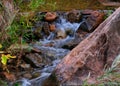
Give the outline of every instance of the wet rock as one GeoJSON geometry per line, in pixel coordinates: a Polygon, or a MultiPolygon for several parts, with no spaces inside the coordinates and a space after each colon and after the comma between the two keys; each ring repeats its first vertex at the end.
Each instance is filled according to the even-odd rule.
{"type": "Polygon", "coordinates": [[[44,22],[43,25],[42,29],[44,33],[44,35],[45,35],[49,36],[50,34],[50,27],[48,22],[44,22]]]}
{"type": "Polygon", "coordinates": [[[55,31],[56,30],[56,26],[54,24],[50,24],[50,31],[55,31]]]}
{"type": "Polygon", "coordinates": [[[66,30],[58,29],[57,32],[57,36],[56,36],[59,40],[61,38],[62,39],[66,37],[67,35],[65,31],[66,30]]]}
{"type": "Polygon", "coordinates": [[[68,35],[72,37],[74,36],[75,30],[68,28],[65,29],[66,35],[68,35]]]}
{"type": "Polygon", "coordinates": [[[52,60],[59,59],[63,58],[66,54],[67,56],[67,53],[70,51],[66,49],[57,48],[49,47],[40,46],[37,44],[36,44],[33,46],[41,51],[41,55],[42,54],[46,57],[52,60]]]}
{"type": "Polygon", "coordinates": [[[73,38],[69,39],[71,38],[66,39],[66,41],[64,41],[63,46],[61,42],[62,48],[71,50],[75,47],[83,40],[90,34],[81,30],[77,30],[73,38]]]}
{"type": "Polygon", "coordinates": [[[77,34],[78,38],[81,38],[81,42],[83,40],[91,34],[82,30],[78,30],[77,32],[76,30],[76,36],[77,34]]]}
{"type": "Polygon", "coordinates": [[[33,76],[29,73],[25,73],[24,75],[23,73],[23,77],[29,79],[33,78],[31,77],[33,76]]]}
{"type": "Polygon", "coordinates": [[[48,66],[46,66],[40,71],[43,72],[52,73],[53,70],[54,72],[54,70],[57,65],[61,60],[59,59],[55,59],[57,60],[52,61],[52,64],[48,66]]]}
{"type": "Polygon", "coordinates": [[[38,72],[34,72],[32,75],[32,79],[39,77],[41,74],[39,70],[38,72]]]}
{"type": "Polygon", "coordinates": [[[86,30],[84,31],[88,30],[86,31],[90,32],[94,31],[97,26],[101,23],[102,23],[102,22],[104,19],[104,13],[98,11],[86,10],[82,12],[84,18],[83,21],[84,21],[82,25],[81,24],[80,29],[86,30]],[[86,29],[84,29],[84,28],[85,28],[86,29]]]}
{"type": "Polygon", "coordinates": [[[33,35],[37,37],[36,38],[40,39],[48,37],[50,34],[50,26],[48,22],[45,22],[41,21],[43,22],[40,21],[38,22],[36,22],[33,32],[35,34],[33,35]]]}
{"type": "Polygon", "coordinates": [[[80,22],[82,17],[81,12],[77,10],[73,10],[67,13],[67,20],[72,23],[75,22],[80,22]]]}
{"type": "Polygon", "coordinates": [[[79,36],[75,36],[74,39],[69,40],[65,43],[64,44],[62,47],[62,48],[71,50],[76,46],[82,41],[80,37],[79,36]]]}
{"type": "Polygon", "coordinates": [[[26,64],[24,63],[20,65],[21,68],[28,69],[31,67],[30,64],[26,64]]]}
{"type": "MultiPolygon", "coordinates": [[[[42,41],[39,42],[41,43],[40,46],[51,47],[58,48],[62,48],[70,50],[74,48],[81,40],[82,39],[79,35],[78,33],[78,35],[74,37],[68,36],[66,38],[62,39],[51,40],[46,42],[42,41]]],[[[37,42],[37,44],[38,44],[38,43],[37,42]]],[[[40,49],[40,51],[41,51],[41,50],[40,49]]]]}
{"type": "Polygon", "coordinates": [[[50,34],[47,38],[47,40],[53,40],[56,36],[56,31],[52,31],[51,33],[50,31],[50,34]]]}
{"type": "Polygon", "coordinates": [[[41,33],[42,28],[39,27],[37,28],[36,29],[33,33],[36,39],[44,38],[43,37],[41,33]]]}
{"type": "Polygon", "coordinates": [[[44,61],[42,56],[37,53],[28,53],[30,54],[26,54],[24,58],[25,62],[26,62],[31,65],[31,66],[36,68],[37,67],[41,67],[39,68],[43,67],[43,66],[45,63],[45,61],[44,61]]]}
{"type": "Polygon", "coordinates": [[[26,43],[27,44],[21,44],[23,45],[19,44],[16,44],[18,43],[12,45],[6,50],[10,53],[11,53],[15,54],[20,52],[22,48],[22,50],[25,54],[26,53],[30,52],[33,48],[26,43]]]}
{"type": "Polygon", "coordinates": [[[82,21],[79,27],[76,32],[80,32],[80,30],[87,31],[85,32],[90,32],[91,28],[86,21],[82,21]]]}
{"type": "MultiPolygon", "coordinates": [[[[50,73],[42,73],[40,77],[33,79],[28,82],[30,82],[30,86],[45,86],[43,84],[46,79],[50,76],[50,73]]],[[[51,86],[53,85],[48,85],[51,86]]]]}
{"type": "Polygon", "coordinates": [[[57,17],[57,16],[56,12],[47,12],[45,15],[45,20],[48,21],[54,21],[57,17]]]}

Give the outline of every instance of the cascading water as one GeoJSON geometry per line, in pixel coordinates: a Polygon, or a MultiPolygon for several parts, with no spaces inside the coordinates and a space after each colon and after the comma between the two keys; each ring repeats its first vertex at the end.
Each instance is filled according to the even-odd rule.
{"type": "Polygon", "coordinates": [[[62,17],[59,18],[60,22],[55,23],[56,28],[56,32],[57,34],[57,30],[59,34],[59,31],[61,31],[60,36],[63,34],[65,34],[67,35],[63,38],[59,39],[55,39],[56,34],[55,33],[51,32],[49,36],[45,39],[41,40],[40,41],[41,44],[48,44],[52,43],[53,45],[53,47],[60,48],[62,48],[60,47],[71,41],[75,39],[75,35],[76,31],[80,28],[79,27],[83,22],[84,21],[77,23],[71,23],[64,18],[62,17]]]}
{"type": "Polygon", "coordinates": [[[57,28],[58,28],[64,31],[68,29],[70,29],[74,31],[76,31],[79,27],[81,23],[71,23],[62,17],[60,17],[61,23],[56,23],[57,28]]]}
{"type": "Polygon", "coordinates": [[[45,53],[54,54],[54,60],[52,61],[52,65],[47,65],[42,69],[38,71],[42,74],[38,77],[30,80],[24,78],[24,79],[19,80],[13,83],[12,84],[11,86],[16,83],[20,83],[21,85],[22,86],[42,86],[43,83],[45,79],[49,77],[49,76],[56,66],[61,60],[61,56],[63,57],[70,51],[66,49],[61,49],[63,48],[61,47],[69,42],[73,41],[75,38],[75,32],[78,30],[79,26],[84,22],[76,23],[71,23],[64,18],[62,17],[60,17],[59,20],[61,22],[56,22],[55,25],[56,27],[56,33],[54,33],[55,32],[50,32],[50,35],[46,38],[43,39],[39,41],[40,45],[34,45],[34,47],[36,47],[42,51],[46,51],[41,53],[45,53]],[[63,34],[67,35],[61,39],[57,39],[55,38],[56,36],[57,31],[60,31],[62,32],[62,34],[60,33],[59,36],[61,36],[63,34]],[[53,46],[52,47],[48,47],[44,46],[46,44],[50,44],[50,42],[53,46]],[[55,53],[50,52],[52,51],[55,51],[55,53]],[[68,32],[70,33],[67,33],[68,32]]]}

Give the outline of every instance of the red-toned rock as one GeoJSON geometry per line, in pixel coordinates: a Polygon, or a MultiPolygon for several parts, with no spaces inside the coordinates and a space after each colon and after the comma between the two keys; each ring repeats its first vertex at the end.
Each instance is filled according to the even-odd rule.
{"type": "Polygon", "coordinates": [[[54,24],[50,24],[50,31],[55,31],[56,29],[55,25],[54,24]]]}
{"type": "Polygon", "coordinates": [[[57,17],[57,16],[56,12],[47,12],[45,15],[45,20],[48,21],[54,21],[57,17]]]}
{"type": "Polygon", "coordinates": [[[92,10],[85,10],[81,12],[83,16],[84,15],[89,15],[94,11],[92,10]]]}
{"type": "Polygon", "coordinates": [[[15,81],[16,79],[15,75],[11,73],[5,72],[3,72],[3,74],[7,80],[11,81],[15,81]]]}
{"type": "MultiPolygon", "coordinates": [[[[104,16],[105,14],[101,12],[97,11],[87,10],[83,11],[82,13],[85,18],[84,20],[85,20],[84,24],[86,25],[83,25],[87,27],[87,29],[84,29],[87,30],[89,32],[94,31],[92,30],[96,30],[95,29],[99,24],[103,22],[104,18],[104,16]]],[[[78,27],[83,30],[85,30],[83,29],[85,28],[81,26],[82,27],[78,27]]]]}
{"type": "Polygon", "coordinates": [[[100,13],[99,11],[94,11],[92,12],[90,17],[88,17],[87,22],[92,26],[91,29],[92,30],[94,30],[99,24],[103,22],[104,18],[104,13],[100,13]]]}

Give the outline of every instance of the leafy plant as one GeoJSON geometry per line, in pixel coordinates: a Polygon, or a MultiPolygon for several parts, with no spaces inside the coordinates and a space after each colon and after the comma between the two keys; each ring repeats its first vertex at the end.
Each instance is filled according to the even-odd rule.
{"type": "Polygon", "coordinates": [[[21,84],[17,83],[16,83],[12,86],[21,86],[21,84]]]}
{"type": "Polygon", "coordinates": [[[30,21],[29,22],[28,14],[27,16],[25,15],[21,15],[19,19],[14,20],[12,24],[11,24],[9,28],[6,29],[8,30],[6,30],[9,37],[9,42],[10,44],[19,43],[17,42],[21,43],[21,41],[24,42],[26,41],[24,39],[28,39],[30,35],[31,37],[32,35],[32,28],[31,30],[32,26],[32,25],[30,21]],[[25,38],[21,40],[20,40],[20,36],[21,38],[25,38]]]}
{"type": "MultiPolygon", "coordinates": [[[[120,72],[119,74],[120,70],[120,55],[118,55],[113,62],[110,68],[106,69],[104,74],[100,77],[99,77],[97,82],[94,84],[89,84],[87,81],[87,79],[84,81],[82,86],[120,86],[120,72]]],[[[89,78],[89,77],[88,76],[88,78],[89,78]]]]}
{"type": "MultiPolygon", "coordinates": [[[[6,70],[8,73],[9,71],[7,68],[7,64],[8,60],[12,58],[16,58],[16,56],[11,56],[10,54],[4,55],[6,54],[2,54],[1,57],[1,62],[3,66],[3,70],[6,70]]],[[[2,45],[0,43],[0,48],[2,48],[2,45]]]]}
{"type": "Polygon", "coordinates": [[[7,64],[8,60],[12,58],[16,58],[16,56],[11,56],[10,54],[4,55],[6,54],[2,54],[1,58],[1,62],[3,65],[3,70],[6,70],[8,73],[9,71],[7,68],[7,64]]]}
{"type": "Polygon", "coordinates": [[[0,80],[0,85],[3,86],[8,86],[7,83],[7,82],[0,80]]]}
{"type": "Polygon", "coordinates": [[[105,70],[105,72],[103,76],[102,76],[98,79],[99,81],[99,83],[104,83],[104,85],[107,84],[105,85],[112,86],[119,86],[120,84],[120,72],[119,74],[120,68],[120,55],[118,55],[113,62],[110,68],[105,70]]]}
{"type": "Polygon", "coordinates": [[[7,63],[8,59],[15,58],[17,57],[15,56],[11,56],[10,54],[4,55],[6,54],[2,54],[1,59],[1,61],[3,65],[7,65],[7,63]]]}
{"type": "Polygon", "coordinates": [[[108,18],[114,11],[112,10],[107,10],[106,15],[105,14],[104,19],[108,18]]]}

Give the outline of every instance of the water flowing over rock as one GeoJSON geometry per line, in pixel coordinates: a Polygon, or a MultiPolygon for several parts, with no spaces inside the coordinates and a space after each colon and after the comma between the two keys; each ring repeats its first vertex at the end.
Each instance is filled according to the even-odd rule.
{"type": "MultiPolygon", "coordinates": [[[[37,14],[38,18],[38,21],[35,22],[35,26],[33,28],[34,37],[39,41],[30,44],[31,47],[32,45],[32,50],[31,52],[27,52],[24,54],[22,59],[23,61],[20,66],[22,72],[22,70],[25,71],[20,74],[25,79],[21,79],[21,77],[19,80],[12,83],[11,82],[11,86],[16,83],[20,83],[23,86],[44,86],[48,79],[47,79],[54,70],[56,66],[67,54],[83,40],[88,36],[90,35],[90,32],[94,30],[102,21],[102,18],[104,16],[100,16],[101,15],[100,12],[89,11],[85,11],[73,10],[74,11],[64,12],[41,12],[37,14]],[[94,23],[98,22],[97,23],[97,24],[94,23]],[[101,21],[99,22],[96,21],[101,21]],[[32,70],[31,68],[32,66],[32,70]],[[95,14],[96,13],[98,14],[95,14]]],[[[47,86],[57,85],[56,84],[56,83],[49,83],[47,84],[51,84],[47,86]]]]}
{"type": "Polygon", "coordinates": [[[107,18],[104,22],[100,24],[92,34],[85,39],[76,47],[68,54],[64,58],[57,66],[54,72],[53,71],[53,75],[54,75],[58,76],[56,77],[60,82],[65,84],[65,86],[67,81],[68,83],[73,81],[74,83],[75,78],[79,80],[80,81],[75,83],[78,83],[79,85],[83,85],[78,82],[82,82],[87,81],[88,84],[93,84],[99,82],[98,77],[100,77],[105,72],[104,69],[105,67],[109,67],[108,68],[112,65],[112,63],[116,57],[120,54],[120,42],[117,41],[120,41],[120,23],[119,25],[120,19],[120,8],[118,8],[112,15],[107,18]],[[88,77],[90,78],[87,78],[88,77]]]}
{"type": "Polygon", "coordinates": [[[34,45],[34,47],[40,50],[43,55],[52,60],[64,58],[63,57],[70,51],[66,49],[62,49],[50,47],[46,47],[42,46],[34,45]]]}

